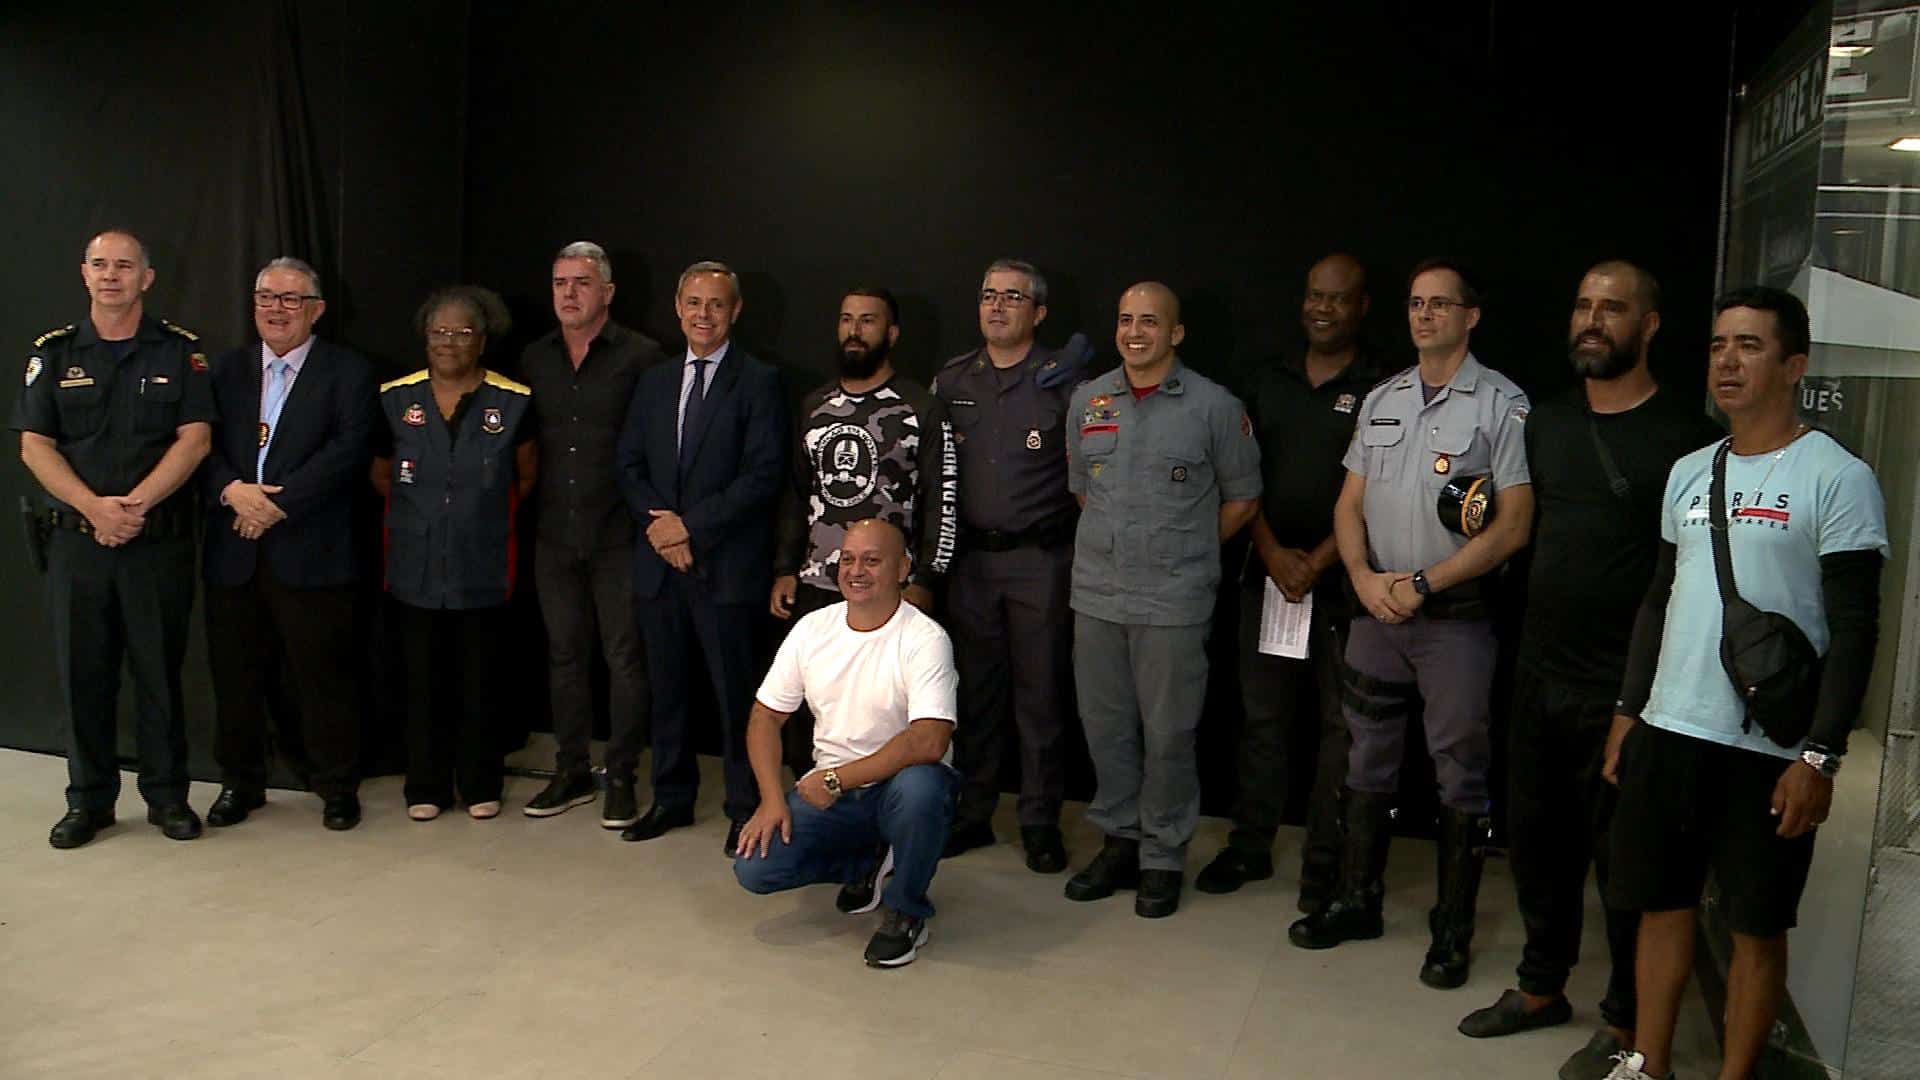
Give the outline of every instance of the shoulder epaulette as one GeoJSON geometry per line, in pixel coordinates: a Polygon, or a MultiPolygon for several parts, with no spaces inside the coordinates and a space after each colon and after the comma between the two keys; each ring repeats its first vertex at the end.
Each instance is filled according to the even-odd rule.
{"type": "Polygon", "coordinates": [[[179,325],[161,318],[160,323],[163,328],[191,342],[196,342],[200,340],[199,335],[179,325]]]}
{"type": "Polygon", "coordinates": [[[485,373],[483,381],[487,384],[503,390],[523,396],[530,396],[532,392],[531,388],[490,370],[485,373]]]}
{"type": "Polygon", "coordinates": [[[73,333],[77,328],[77,324],[67,324],[67,325],[49,330],[36,338],[33,343],[33,348],[41,348],[48,342],[73,333]]]}
{"type": "Polygon", "coordinates": [[[429,378],[429,372],[426,368],[384,383],[380,387],[380,392],[384,393],[390,389],[417,384],[429,378]]]}
{"type": "Polygon", "coordinates": [[[941,365],[942,370],[960,365],[975,358],[982,350],[974,349],[950,358],[941,365]]]}

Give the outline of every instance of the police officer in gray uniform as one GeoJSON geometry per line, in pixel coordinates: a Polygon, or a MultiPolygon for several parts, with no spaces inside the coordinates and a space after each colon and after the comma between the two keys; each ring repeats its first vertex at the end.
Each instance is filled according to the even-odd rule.
{"type": "Polygon", "coordinates": [[[1497,651],[1483,579],[1528,541],[1533,501],[1522,438],[1528,399],[1510,379],[1481,365],[1469,350],[1469,337],[1480,316],[1480,298],[1458,264],[1428,259],[1409,280],[1408,319],[1419,362],[1369,393],[1344,462],[1348,474],[1334,512],[1337,542],[1363,611],[1353,621],[1348,645],[1346,715],[1353,739],[1348,774],[1347,835],[1340,894],[1330,906],[1293,924],[1289,937],[1299,947],[1316,949],[1382,935],[1382,880],[1409,714],[1417,696],[1422,701],[1426,745],[1433,759],[1442,802],[1438,902],[1430,914],[1432,943],[1420,973],[1421,982],[1441,989],[1466,982],[1489,807],[1489,698],[1497,651]],[[1456,497],[1463,480],[1492,484],[1496,510],[1468,500],[1483,513],[1465,522],[1456,497]],[[1441,503],[1448,503],[1453,527],[1442,523],[1441,503]]]}
{"type": "Polygon", "coordinates": [[[965,779],[945,858],[995,842],[991,822],[999,797],[999,776],[1011,727],[1017,731],[1022,766],[1018,818],[1028,869],[1044,874],[1065,870],[1066,856],[1058,823],[1064,792],[1063,748],[1071,671],[1072,626],[1068,593],[1078,507],[1067,485],[1066,424],[1073,389],[1081,382],[1090,350],[1079,334],[1059,353],[1035,343],[1035,329],[1046,316],[1047,282],[1030,263],[1002,258],[986,268],[978,298],[983,346],[947,361],[932,389],[946,406],[955,430],[960,467],[961,548],[948,583],[948,626],[953,638],[964,722],[955,731],[955,764],[965,779]]]}
{"type": "Polygon", "coordinates": [[[1087,816],[1107,834],[1102,850],[1064,889],[1069,900],[1096,901],[1122,888],[1137,888],[1136,914],[1149,918],[1170,915],[1178,908],[1185,852],[1200,813],[1195,738],[1207,682],[1206,642],[1221,573],[1219,545],[1257,514],[1262,483],[1259,453],[1245,409],[1226,389],[1185,367],[1173,352],[1184,337],[1177,297],[1163,284],[1144,281],[1122,294],[1115,335],[1123,366],[1078,388],[1068,417],[1069,487],[1084,507],[1075,542],[1070,601],[1075,614],[1074,670],[1079,704],[1098,786],[1087,816]]]}

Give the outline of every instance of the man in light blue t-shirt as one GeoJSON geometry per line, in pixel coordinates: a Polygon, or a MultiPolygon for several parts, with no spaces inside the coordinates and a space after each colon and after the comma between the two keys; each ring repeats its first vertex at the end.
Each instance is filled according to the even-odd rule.
{"type": "Polygon", "coordinates": [[[1810,733],[1793,747],[1772,742],[1749,718],[1721,661],[1722,601],[1714,562],[1710,486],[1719,443],[1688,454],[1672,467],[1663,499],[1661,560],[1636,626],[1604,770],[1621,790],[1612,830],[1610,902],[1640,913],[1636,1047],[1608,1075],[1610,1080],[1642,1080],[1669,1075],[1672,1037],[1680,996],[1693,962],[1695,914],[1708,871],[1712,871],[1735,947],[1728,977],[1723,1075],[1749,1076],[1784,996],[1788,936],[1811,865],[1815,828],[1826,819],[1846,739],[1863,699],[1877,639],[1879,576],[1888,548],[1882,496],[1871,469],[1830,437],[1799,422],[1794,403],[1811,346],[1807,313],[1798,298],[1777,289],[1751,287],[1720,299],[1710,348],[1709,390],[1730,421],[1724,494],[1734,582],[1741,597],[1756,608],[1791,618],[1823,659],[1810,733]]]}

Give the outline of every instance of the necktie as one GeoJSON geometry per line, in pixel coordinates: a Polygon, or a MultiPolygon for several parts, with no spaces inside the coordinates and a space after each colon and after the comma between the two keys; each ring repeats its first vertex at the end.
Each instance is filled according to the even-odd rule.
{"type": "Polygon", "coordinates": [[[689,389],[682,421],[679,451],[679,466],[683,471],[690,461],[697,444],[700,430],[699,423],[706,391],[705,368],[711,361],[705,358],[695,358],[690,361],[693,369],[692,383],[689,389]]]}
{"type": "Polygon", "coordinates": [[[280,415],[287,395],[291,369],[284,358],[276,358],[270,363],[268,380],[261,411],[260,434],[256,466],[256,480],[264,483],[264,464],[274,435],[277,431],[280,415]]]}

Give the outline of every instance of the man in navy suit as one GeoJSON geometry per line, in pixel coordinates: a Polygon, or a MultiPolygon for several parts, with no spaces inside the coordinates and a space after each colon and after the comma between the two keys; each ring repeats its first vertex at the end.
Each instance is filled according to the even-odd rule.
{"type": "Polygon", "coordinates": [[[270,261],[256,277],[253,299],[258,341],[216,358],[212,375],[219,421],[213,447],[201,471],[210,507],[204,547],[209,651],[217,711],[216,755],[224,784],[206,819],[213,826],[236,825],[265,803],[267,700],[278,673],[285,671],[296,703],[314,790],[323,798],[323,825],[341,831],[358,825],[359,715],[353,628],[355,561],[352,538],[353,500],[367,473],[376,396],[369,365],[358,354],[312,337],[313,326],[326,309],[320,282],[311,265],[284,256],[270,261]]]}
{"type": "Polygon", "coordinates": [[[721,262],[696,262],[680,276],[674,301],[687,346],[679,361],[654,366],[640,377],[618,448],[619,485],[647,541],[636,545],[634,589],[652,693],[653,806],[620,836],[629,841],[649,840],[691,822],[699,777],[689,721],[690,645],[701,650],[721,715],[726,813],[732,824],[723,850],[731,857],[741,828],[759,804],[759,793],[745,753],[744,734],[755,686],[754,628],[771,586],[773,513],[785,472],[791,431],[786,398],[775,370],[732,345],[729,335],[743,307],[738,277],[721,262]]]}

